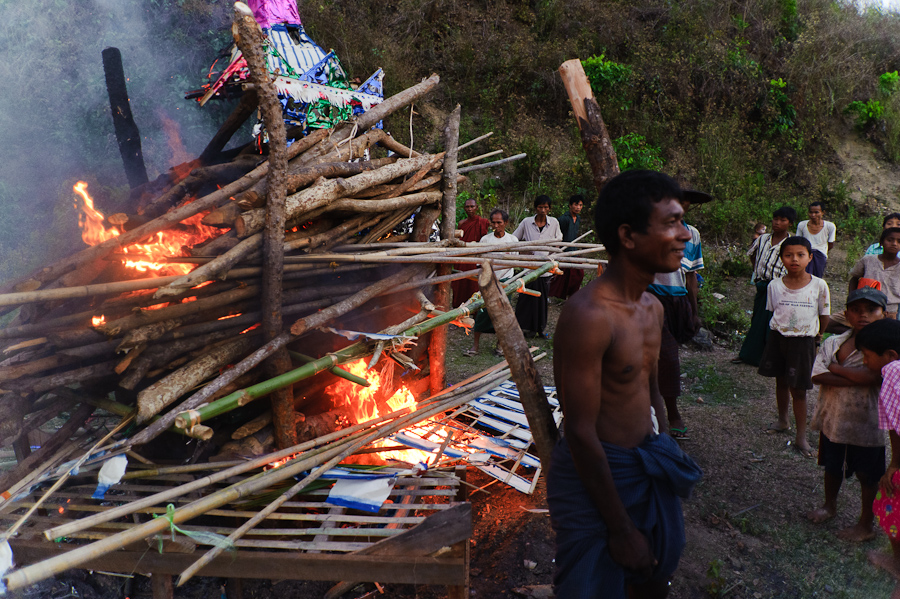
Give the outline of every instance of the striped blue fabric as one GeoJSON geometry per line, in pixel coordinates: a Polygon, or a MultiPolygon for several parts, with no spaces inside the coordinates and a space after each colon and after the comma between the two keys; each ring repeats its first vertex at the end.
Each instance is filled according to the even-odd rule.
{"type": "Polygon", "coordinates": [[[264,31],[279,56],[267,55],[269,72],[279,72],[284,75],[289,75],[289,66],[299,78],[319,64],[327,54],[307,36],[302,28],[296,29],[301,43],[296,43],[283,23],[264,31]]]}
{"type": "MultiPolygon", "coordinates": [[[[687,497],[702,475],[701,469],[678,445],[669,435],[650,435],[639,447],[628,449],[605,443],[603,445],[619,496],[636,527],[647,537],[658,564],[652,576],[653,580],[669,579],[675,571],[685,544],[683,514],[679,497],[687,497]]],[[[554,583],[556,596],[568,599],[626,599],[626,585],[645,582],[615,563],[609,555],[607,527],[583,485],[575,467],[567,441],[563,436],[554,449],[551,468],[547,480],[547,496],[552,526],[556,534],[557,547],[554,583]]]]}

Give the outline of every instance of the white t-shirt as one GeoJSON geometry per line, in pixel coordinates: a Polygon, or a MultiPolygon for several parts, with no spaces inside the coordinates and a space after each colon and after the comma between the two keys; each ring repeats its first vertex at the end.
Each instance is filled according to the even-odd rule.
{"type": "Polygon", "coordinates": [[[812,275],[810,283],[799,289],[790,289],[783,283],[783,278],[779,278],[772,281],[767,290],[767,302],[766,309],[775,313],[770,322],[770,329],[774,330],[787,337],[815,337],[819,332],[819,315],[830,315],[830,295],[827,283],[822,279],[812,275]]]}
{"type": "MultiPolygon", "coordinates": [[[[505,244],[518,242],[520,240],[512,234],[507,232],[500,238],[496,237],[492,231],[481,238],[479,243],[488,244],[505,244]]],[[[509,269],[495,270],[496,277],[501,281],[511,277],[514,273],[514,268],[507,268],[509,269]]]]}
{"type": "Polygon", "coordinates": [[[828,243],[834,243],[836,237],[836,226],[831,221],[823,221],[824,225],[822,229],[816,234],[812,234],[808,229],[809,220],[805,220],[800,222],[797,228],[797,235],[805,238],[809,240],[813,250],[818,250],[827,257],[828,253],[828,243]]]}

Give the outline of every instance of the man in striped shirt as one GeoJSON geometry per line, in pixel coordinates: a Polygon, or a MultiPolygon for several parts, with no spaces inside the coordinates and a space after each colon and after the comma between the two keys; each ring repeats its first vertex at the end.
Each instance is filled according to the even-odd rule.
{"type": "Polygon", "coordinates": [[[790,231],[797,219],[797,213],[792,207],[784,206],[773,212],[772,233],[764,233],[754,241],[747,253],[753,267],[753,280],[756,287],[751,325],[746,335],[739,354],[732,362],[759,366],[769,328],[772,312],[766,310],[767,292],[768,285],[772,280],[784,276],[786,270],[780,258],[781,243],[790,236],[790,231]]]}

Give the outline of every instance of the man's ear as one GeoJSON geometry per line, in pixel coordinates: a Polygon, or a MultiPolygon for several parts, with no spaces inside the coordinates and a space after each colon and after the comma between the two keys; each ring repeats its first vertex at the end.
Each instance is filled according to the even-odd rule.
{"type": "Polygon", "coordinates": [[[617,230],[619,239],[620,248],[627,249],[633,249],[636,247],[636,243],[634,239],[634,231],[629,224],[621,224],[617,230]]]}
{"type": "Polygon", "coordinates": [[[900,359],[900,355],[897,351],[892,349],[888,349],[885,353],[889,358],[890,356],[891,361],[895,361],[899,359],[900,359]]]}

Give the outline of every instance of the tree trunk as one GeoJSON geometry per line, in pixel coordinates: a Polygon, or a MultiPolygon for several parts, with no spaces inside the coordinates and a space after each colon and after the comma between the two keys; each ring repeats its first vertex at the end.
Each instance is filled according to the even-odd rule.
{"type": "Polygon", "coordinates": [[[559,71],[568,94],[581,134],[582,143],[592,170],[595,187],[599,193],[608,181],[619,174],[617,157],[601,114],[600,109],[593,96],[589,82],[579,59],[572,59],[562,64],[559,71]]]}

